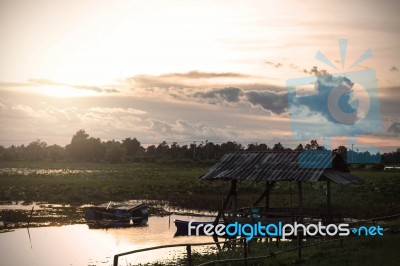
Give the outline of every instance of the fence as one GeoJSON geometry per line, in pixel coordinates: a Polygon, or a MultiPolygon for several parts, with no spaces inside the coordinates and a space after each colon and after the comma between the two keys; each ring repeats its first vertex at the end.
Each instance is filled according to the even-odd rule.
{"type": "MultiPolygon", "coordinates": [[[[163,245],[147,248],[135,250],[127,252],[114,255],[114,260],[113,264],[114,266],[118,266],[118,263],[119,257],[136,253],[154,250],[159,249],[177,247],[185,247],[186,245],[186,250],[187,264],[191,266],[192,264],[192,247],[195,246],[200,246],[213,245],[220,244],[233,243],[237,243],[238,240],[228,240],[230,241],[212,242],[201,243],[185,244],[179,244],[163,245]]],[[[247,253],[247,244],[246,240],[244,239],[246,243],[244,246],[246,247],[246,255],[247,253]]]]}
{"type": "MultiPolygon", "coordinates": [[[[211,261],[197,265],[197,266],[201,266],[214,265],[218,263],[236,262],[243,261],[245,266],[248,266],[248,261],[255,260],[265,259],[277,256],[278,255],[293,251],[298,251],[298,258],[301,259],[301,251],[302,249],[323,244],[335,242],[340,241],[340,247],[342,247],[344,239],[355,239],[351,237],[344,238],[337,238],[329,240],[326,240],[306,245],[302,245],[300,240],[297,246],[292,248],[273,253],[265,256],[252,257],[248,257],[248,244],[245,238],[243,238],[232,240],[217,242],[196,243],[190,244],[180,244],[164,245],[141,249],[131,251],[114,255],[114,259],[113,266],[118,266],[119,257],[132,254],[137,253],[159,249],[175,247],[186,247],[186,257],[188,266],[192,266],[192,246],[201,246],[221,244],[227,244],[229,243],[234,244],[243,243],[243,258],[228,259],[211,261]]],[[[388,220],[399,218],[400,214],[395,215],[387,216],[357,221],[348,224],[356,224],[364,222],[370,222],[388,220]]]]}

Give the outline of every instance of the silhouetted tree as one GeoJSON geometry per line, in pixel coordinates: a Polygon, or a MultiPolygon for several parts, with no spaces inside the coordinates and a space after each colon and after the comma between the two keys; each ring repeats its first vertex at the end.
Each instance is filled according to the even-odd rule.
{"type": "MultiPolygon", "coordinates": [[[[224,154],[245,150],[242,145],[234,141],[230,141],[220,144],[215,144],[207,140],[198,144],[195,142],[188,145],[180,146],[177,142],[173,142],[170,147],[165,140],[156,146],[152,145],[144,149],[136,138],[127,138],[120,142],[115,140],[103,142],[98,138],[91,137],[83,130],[79,130],[72,136],[71,143],[64,148],[58,145],[47,146],[45,142],[38,140],[31,142],[26,148],[24,145],[18,146],[12,145],[7,148],[0,146],[0,160],[48,160],[57,161],[62,160],[68,157],[73,160],[78,161],[106,161],[114,163],[124,161],[154,161],[159,159],[174,160],[186,159],[191,160],[209,160],[220,159],[224,154]]],[[[400,164],[400,147],[395,151],[383,154],[372,154],[368,151],[353,151],[349,150],[344,146],[340,146],[332,151],[342,155],[346,161],[346,156],[353,159],[355,163],[362,163],[366,164],[382,162],[384,164],[400,164]]],[[[326,150],[326,148],[318,144],[317,140],[312,140],[304,146],[300,143],[295,149],[296,151],[311,150],[326,150]]],[[[272,149],[267,144],[248,144],[246,151],[267,151],[272,149]]],[[[274,144],[272,150],[276,151],[291,150],[290,148],[286,148],[279,142],[274,144]]]]}
{"type": "Polygon", "coordinates": [[[141,144],[136,138],[130,139],[132,138],[127,138],[122,141],[122,146],[125,150],[126,151],[126,155],[131,157],[135,157],[143,153],[145,150],[141,145],[141,144]]]}
{"type": "Polygon", "coordinates": [[[54,144],[55,145],[48,146],[46,150],[47,150],[47,154],[50,160],[55,162],[56,161],[62,160],[65,159],[66,152],[65,149],[58,145],[54,144]]]}
{"type": "Polygon", "coordinates": [[[277,143],[273,146],[272,150],[276,151],[280,151],[285,150],[284,146],[279,142],[277,143]]]}
{"type": "Polygon", "coordinates": [[[171,144],[170,151],[171,158],[175,160],[176,159],[180,157],[180,151],[181,149],[177,142],[174,142],[171,144]]]}
{"type": "Polygon", "coordinates": [[[164,141],[158,145],[156,149],[156,157],[161,158],[168,158],[169,148],[169,147],[166,141],[164,141]]]}
{"type": "Polygon", "coordinates": [[[225,143],[222,143],[221,146],[221,151],[222,155],[227,153],[238,152],[236,151],[241,151],[243,150],[243,146],[242,145],[235,142],[229,141],[225,143]]]}
{"type": "Polygon", "coordinates": [[[65,147],[67,150],[71,159],[78,161],[99,161],[105,157],[106,149],[102,144],[99,138],[92,138],[94,137],[89,138],[89,134],[88,134],[83,130],[79,130],[72,138],[71,143],[65,147]]]}
{"type": "Polygon", "coordinates": [[[122,161],[122,158],[125,153],[125,151],[120,142],[112,140],[105,143],[106,149],[106,153],[105,157],[106,161],[113,163],[117,163],[122,161]]]}
{"type": "Polygon", "coordinates": [[[343,158],[346,163],[347,161],[347,148],[344,146],[339,146],[338,148],[333,150],[333,152],[339,155],[343,158]]]}
{"type": "Polygon", "coordinates": [[[304,148],[302,144],[300,143],[295,149],[295,151],[304,151],[304,148]]]}
{"type": "Polygon", "coordinates": [[[386,153],[382,155],[382,163],[387,164],[400,164],[400,148],[396,149],[398,150],[392,152],[386,153]]]}
{"type": "Polygon", "coordinates": [[[154,145],[150,145],[152,146],[148,146],[146,150],[146,154],[151,157],[155,157],[156,155],[156,146],[154,145]]]}
{"type": "Polygon", "coordinates": [[[38,161],[42,160],[46,158],[46,151],[47,143],[42,141],[39,139],[37,140],[32,142],[25,148],[24,157],[26,160],[31,161],[38,161]]]}
{"type": "Polygon", "coordinates": [[[318,144],[317,140],[311,140],[310,144],[306,144],[304,148],[306,150],[314,150],[319,149],[320,145],[318,144]]]}

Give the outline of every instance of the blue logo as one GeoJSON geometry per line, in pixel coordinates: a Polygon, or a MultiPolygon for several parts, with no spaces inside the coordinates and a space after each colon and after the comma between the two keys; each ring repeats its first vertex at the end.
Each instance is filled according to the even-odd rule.
{"type": "Polygon", "coordinates": [[[192,235],[192,232],[195,232],[194,235],[200,235],[200,231],[202,230],[204,234],[210,236],[214,235],[221,236],[244,237],[249,241],[255,237],[280,237],[283,239],[301,234],[304,236],[349,236],[351,232],[356,235],[374,236],[378,235],[383,237],[383,228],[379,226],[369,226],[371,227],[362,226],[358,228],[354,228],[350,230],[349,225],[344,223],[338,224],[333,224],[323,225],[320,221],[316,224],[303,224],[295,222],[291,224],[281,222],[275,223],[263,224],[260,221],[253,224],[245,223],[243,224],[236,222],[225,225],[226,224],[220,224],[216,225],[209,223],[204,224],[200,223],[193,225],[194,221],[190,221],[188,225],[188,235],[192,235]]]}
{"type": "MultiPolygon", "coordinates": [[[[315,139],[322,139],[327,140],[328,146],[332,137],[346,137],[349,143],[357,143],[357,136],[382,130],[382,123],[378,95],[377,80],[375,71],[370,69],[358,71],[341,72],[337,73],[329,74],[325,71],[318,71],[316,68],[313,76],[300,77],[287,80],[288,107],[291,120],[292,135],[296,140],[315,139]]],[[[344,69],[347,44],[347,40],[341,39],[339,43],[342,67],[344,69]]],[[[349,67],[351,68],[359,64],[372,55],[372,51],[368,49],[349,67]]],[[[315,57],[336,70],[337,68],[329,59],[319,51],[315,57]]],[[[377,148],[364,146],[364,149],[373,152],[377,152],[377,148]]],[[[377,163],[376,158],[369,163],[377,163]]]]}
{"type": "Polygon", "coordinates": [[[354,228],[351,230],[353,234],[360,236],[377,236],[375,235],[383,236],[383,228],[378,225],[379,226],[372,226],[368,227],[364,226],[360,226],[359,228],[354,228]]]}

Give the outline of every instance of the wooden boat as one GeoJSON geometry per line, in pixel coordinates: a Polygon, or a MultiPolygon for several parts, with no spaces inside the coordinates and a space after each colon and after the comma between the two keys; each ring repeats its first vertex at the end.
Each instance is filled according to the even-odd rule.
{"type": "Polygon", "coordinates": [[[109,202],[111,203],[94,206],[84,208],[84,212],[87,223],[93,227],[124,227],[132,225],[146,225],[148,220],[148,209],[147,205],[143,204],[117,203],[109,202]]]}
{"type": "MultiPolygon", "coordinates": [[[[189,234],[189,230],[188,232],[189,226],[189,222],[191,221],[181,220],[174,220],[175,225],[177,230],[175,234],[175,236],[188,236],[189,234]]],[[[199,235],[205,235],[204,230],[204,225],[211,224],[215,223],[213,221],[207,222],[192,221],[192,225],[193,227],[197,227],[198,225],[203,224],[203,226],[199,228],[199,235]]],[[[190,236],[191,235],[196,235],[196,230],[192,228],[190,236]]]]}

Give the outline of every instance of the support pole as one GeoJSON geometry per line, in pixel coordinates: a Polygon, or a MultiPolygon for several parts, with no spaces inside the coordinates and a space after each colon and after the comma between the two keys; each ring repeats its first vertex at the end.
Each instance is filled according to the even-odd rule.
{"type": "Polygon", "coordinates": [[[328,215],[330,218],[331,214],[331,182],[328,178],[327,183],[327,207],[328,215]]]}
{"type": "Polygon", "coordinates": [[[293,207],[292,192],[292,181],[290,181],[290,206],[292,212],[293,207]]]}
{"type": "Polygon", "coordinates": [[[255,206],[259,205],[261,201],[265,198],[266,198],[265,201],[266,209],[269,208],[269,198],[270,192],[275,183],[276,182],[269,182],[267,181],[265,186],[265,190],[263,192],[259,197],[254,203],[253,206],[255,206]]]}
{"type": "MultiPolygon", "coordinates": [[[[299,202],[299,217],[298,222],[301,223],[302,223],[303,219],[303,215],[302,202],[303,201],[302,196],[302,184],[299,180],[298,184],[299,202]]],[[[301,256],[302,250],[301,251],[302,241],[302,234],[298,232],[297,231],[298,249],[298,260],[301,260],[301,256]]]]}
{"type": "Polygon", "coordinates": [[[270,191],[272,187],[272,184],[269,184],[267,181],[266,183],[266,187],[265,202],[265,210],[269,209],[270,201],[270,191]]]}
{"type": "Polygon", "coordinates": [[[187,264],[188,266],[192,266],[192,258],[191,245],[187,245],[186,247],[187,251],[187,264]]]}
{"type": "Polygon", "coordinates": [[[300,182],[298,182],[298,189],[299,205],[299,222],[302,222],[303,220],[303,205],[302,207],[303,203],[302,190],[302,183],[300,182]]]}
{"type": "MultiPolygon", "coordinates": [[[[214,221],[214,225],[218,224],[219,220],[220,219],[222,214],[225,210],[233,194],[236,194],[236,185],[237,181],[232,179],[230,189],[226,195],[226,196],[221,208],[218,213],[215,220],[214,221]]],[[[236,203],[236,198],[235,201],[236,203]]]]}
{"type": "Polygon", "coordinates": [[[237,180],[233,180],[231,181],[232,193],[232,211],[238,210],[237,209],[237,180]]]}
{"type": "Polygon", "coordinates": [[[245,258],[244,262],[244,265],[247,266],[248,264],[248,259],[247,261],[248,255],[248,243],[245,237],[243,241],[244,241],[243,245],[244,243],[243,247],[244,245],[244,260],[245,258]]]}
{"type": "Polygon", "coordinates": [[[266,190],[263,191],[263,192],[252,205],[255,206],[256,206],[264,199],[266,192],[266,190]]]}

